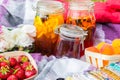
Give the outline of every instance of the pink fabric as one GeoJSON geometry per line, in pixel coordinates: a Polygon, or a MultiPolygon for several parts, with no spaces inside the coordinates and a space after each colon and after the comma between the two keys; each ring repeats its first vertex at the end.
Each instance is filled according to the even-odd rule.
{"type": "Polygon", "coordinates": [[[66,0],[57,0],[55,1],[59,1],[63,3],[64,7],[64,17],[66,21],[68,10],[68,1],[66,0]]]}
{"type": "Polygon", "coordinates": [[[105,3],[96,2],[95,5],[95,14],[96,20],[97,22],[106,23],[120,23],[120,0],[109,0],[105,3]]]}
{"type": "Polygon", "coordinates": [[[116,11],[120,11],[120,0],[108,0],[106,3],[108,7],[116,11]]]}

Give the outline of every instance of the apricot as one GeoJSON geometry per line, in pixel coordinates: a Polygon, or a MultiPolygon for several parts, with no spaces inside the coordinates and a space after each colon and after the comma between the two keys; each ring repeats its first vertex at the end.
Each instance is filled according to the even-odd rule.
{"type": "Polygon", "coordinates": [[[100,52],[101,47],[102,48],[105,43],[106,42],[100,42],[96,47],[100,52]]]}
{"type": "Polygon", "coordinates": [[[99,51],[96,47],[92,46],[94,47],[88,47],[87,50],[90,51],[99,53],[99,51]]]}
{"type": "Polygon", "coordinates": [[[112,46],[113,45],[111,45],[107,43],[106,43],[101,47],[100,52],[101,53],[107,55],[113,55],[114,54],[114,50],[112,46]]]}
{"type": "Polygon", "coordinates": [[[114,49],[115,53],[116,54],[120,54],[120,39],[115,39],[112,41],[112,45],[114,49]]]}

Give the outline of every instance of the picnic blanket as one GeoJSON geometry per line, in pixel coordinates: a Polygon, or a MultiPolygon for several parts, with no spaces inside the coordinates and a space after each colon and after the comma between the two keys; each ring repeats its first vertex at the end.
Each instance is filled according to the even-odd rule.
{"type": "Polygon", "coordinates": [[[96,2],[95,5],[94,10],[95,8],[95,13],[96,21],[100,23],[120,23],[120,0],[107,0],[107,2],[102,3],[104,2],[100,3],[102,2],[96,2]]]}
{"type": "Polygon", "coordinates": [[[100,42],[103,41],[109,43],[113,42],[111,41],[117,38],[120,38],[120,27],[119,29],[120,25],[120,24],[107,23],[103,24],[97,23],[96,28],[96,30],[94,36],[94,45],[96,45],[100,42]]]}
{"type": "MultiPolygon", "coordinates": [[[[84,77],[85,78],[86,78],[84,75],[85,72],[89,70],[92,70],[97,69],[90,64],[81,60],[76,59],[72,58],[62,57],[64,58],[59,58],[59,59],[53,56],[48,56],[50,57],[44,56],[43,56],[39,53],[33,53],[31,54],[37,63],[38,67],[39,74],[38,75],[34,80],[56,80],[58,78],[67,78],[65,77],[70,76],[74,74],[78,74],[84,77]]],[[[90,79],[82,79],[84,80],[88,80],[90,79]]],[[[82,80],[81,78],[80,80],[82,80]]]]}

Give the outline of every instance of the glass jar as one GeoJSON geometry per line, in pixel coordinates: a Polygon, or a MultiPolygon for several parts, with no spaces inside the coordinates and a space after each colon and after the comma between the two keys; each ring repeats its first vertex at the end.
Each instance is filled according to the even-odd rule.
{"type": "MultiPolygon", "coordinates": [[[[88,34],[84,42],[85,49],[86,48],[92,46],[93,46],[93,42],[95,27],[95,22],[96,20],[94,14],[94,3],[89,0],[74,0],[76,1],[72,1],[69,3],[69,7],[68,14],[66,22],[67,24],[71,24],[76,25],[82,28],[84,28],[82,29],[89,32],[86,34],[88,34]]],[[[84,49],[83,52],[82,54],[84,54],[84,49]]]]}
{"type": "Polygon", "coordinates": [[[54,29],[58,26],[64,23],[63,10],[64,10],[63,5],[61,2],[50,0],[46,1],[48,0],[40,0],[42,1],[38,1],[36,10],[36,14],[34,22],[35,28],[36,26],[37,34],[35,44],[36,44],[35,46],[36,52],[41,52],[43,54],[50,55],[54,53],[54,48],[55,50],[56,43],[58,39],[58,35],[54,33],[54,29]]]}
{"type": "Polygon", "coordinates": [[[59,57],[57,58],[64,56],[76,58],[80,58],[81,54],[81,52],[84,48],[84,41],[87,34],[88,33],[81,28],[77,26],[65,24],[62,25],[55,31],[58,35],[59,33],[59,38],[56,50],[56,57],[59,57]]]}

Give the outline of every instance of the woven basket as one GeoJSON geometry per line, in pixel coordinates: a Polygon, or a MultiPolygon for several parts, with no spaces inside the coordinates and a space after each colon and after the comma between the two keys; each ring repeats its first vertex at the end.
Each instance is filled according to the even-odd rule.
{"type": "Polygon", "coordinates": [[[37,71],[37,73],[33,76],[32,76],[29,78],[23,80],[34,80],[34,79],[38,74],[38,70],[36,62],[34,60],[30,54],[26,52],[22,51],[11,51],[13,52],[9,52],[1,53],[0,55],[1,55],[7,58],[12,57],[13,57],[17,59],[19,57],[17,56],[23,55],[27,56],[29,59],[31,63],[37,71]]]}
{"type": "Polygon", "coordinates": [[[85,50],[85,53],[86,61],[99,68],[102,67],[109,65],[111,63],[115,62],[119,62],[120,60],[120,55],[106,55],[94,52],[90,51],[89,52],[86,48],[85,50]]]}

